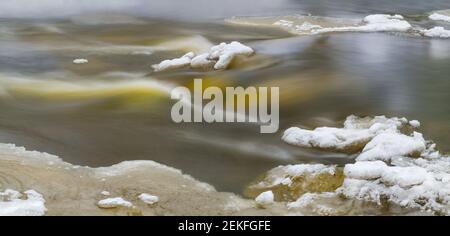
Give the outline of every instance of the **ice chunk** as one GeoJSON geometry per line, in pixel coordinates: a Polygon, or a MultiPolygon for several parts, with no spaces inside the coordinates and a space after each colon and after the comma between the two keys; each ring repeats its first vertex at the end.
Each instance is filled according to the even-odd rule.
{"type": "Polygon", "coordinates": [[[397,185],[403,188],[407,188],[413,185],[417,185],[421,184],[427,180],[430,176],[424,168],[413,166],[411,167],[391,167],[385,168],[383,173],[381,177],[381,181],[389,185],[397,185]]]}
{"type": "Polygon", "coordinates": [[[267,191],[262,193],[255,198],[256,203],[261,206],[266,206],[272,204],[274,201],[274,195],[272,191],[267,191]]]}
{"type": "Polygon", "coordinates": [[[353,164],[349,164],[345,165],[344,172],[345,177],[350,178],[361,179],[365,179],[367,180],[380,178],[383,174],[385,170],[387,167],[386,163],[385,163],[381,161],[360,161],[353,164]]]}
{"type": "Polygon", "coordinates": [[[399,156],[419,156],[426,148],[426,143],[421,133],[415,132],[414,131],[413,136],[408,136],[403,134],[397,133],[383,133],[378,135],[371,140],[364,148],[361,154],[357,157],[356,161],[382,160],[389,161],[392,157],[399,156]]]}
{"type": "Polygon", "coordinates": [[[418,120],[413,120],[409,121],[409,123],[412,127],[417,128],[419,128],[421,124],[418,120]]]}
{"type": "Polygon", "coordinates": [[[325,127],[317,128],[311,131],[295,127],[286,130],[282,138],[287,143],[303,147],[308,147],[324,149],[335,149],[341,151],[345,151],[352,150],[349,152],[360,150],[372,137],[374,135],[367,130],[351,129],[344,129],[325,127]]]}
{"type": "Polygon", "coordinates": [[[88,63],[88,60],[86,59],[74,59],[73,62],[75,64],[83,64],[88,63]]]}
{"type": "Polygon", "coordinates": [[[120,197],[115,197],[117,198],[109,198],[101,200],[96,204],[101,208],[111,208],[124,207],[129,208],[133,207],[133,204],[131,202],[127,201],[120,197]]]}
{"type": "Polygon", "coordinates": [[[159,197],[157,196],[145,193],[143,193],[139,195],[138,198],[145,203],[151,205],[157,203],[159,201],[159,197]]]}
{"type": "Polygon", "coordinates": [[[158,64],[152,65],[152,67],[156,72],[169,70],[181,68],[186,67],[190,65],[191,61],[195,56],[195,53],[191,52],[189,52],[181,57],[169,60],[165,60],[158,64]]]}
{"type": "Polygon", "coordinates": [[[254,53],[253,49],[238,42],[234,41],[228,44],[224,43],[220,44],[212,47],[210,51],[210,58],[212,59],[216,59],[218,60],[214,66],[214,69],[226,69],[234,58],[234,57],[239,56],[249,56],[253,54],[254,53]]]}
{"type": "Polygon", "coordinates": [[[368,142],[379,133],[392,132],[398,132],[398,129],[408,122],[407,119],[394,117],[389,119],[384,116],[377,116],[373,118],[360,118],[352,115],[346,118],[343,128],[324,127],[320,127],[313,130],[307,130],[295,127],[286,130],[282,138],[285,142],[302,147],[307,147],[351,153],[355,153],[361,151],[368,142]]]}
{"type": "Polygon", "coordinates": [[[399,15],[376,14],[372,15],[370,15],[366,16],[362,21],[368,24],[354,28],[357,30],[362,31],[370,31],[368,32],[377,31],[398,31],[402,32],[408,30],[413,27],[406,21],[404,20],[403,16],[399,15]]]}
{"type": "Polygon", "coordinates": [[[194,57],[191,61],[191,62],[190,66],[195,69],[199,68],[204,69],[208,69],[213,67],[216,62],[215,61],[210,59],[210,54],[208,53],[204,53],[194,57]]]}

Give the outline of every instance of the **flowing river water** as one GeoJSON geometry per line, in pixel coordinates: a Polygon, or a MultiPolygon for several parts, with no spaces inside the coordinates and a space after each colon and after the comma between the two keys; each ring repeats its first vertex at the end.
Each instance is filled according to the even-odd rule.
{"type": "Polygon", "coordinates": [[[319,126],[337,126],[350,114],[367,116],[382,115],[421,120],[424,135],[436,142],[440,151],[450,152],[450,40],[429,38],[396,32],[340,32],[311,35],[295,35],[281,28],[235,24],[227,20],[250,16],[287,16],[297,14],[305,14],[358,20],[369,14],[402,14],[407,21],[420,27],[442,26],[449,29],[450,23],[432,21],[427,18],[431,11],[450,8],[449,0],[420,1],[413,4],[408,1],[360,1],[355,0],[329,1],[261,1],[252,0],[224,2],[220,1],[132,1],[128,4],[113,1],[109,4],[96,1],[91,5],[81,1],[69,1],[66,7],[58,1],[46,0],[24,8],[11,1],[2,2],[0,9],[0,143],[10,143],[59,156],[64,161],[72,164],[93,167],[107,166],[130,160],[150,160],[179,169],[201,181],[211,184],[218,190],[242,194],[246,186],[267,171],[279,165],[299,163],[321,163],[342,165],[353,161],[352,156],[290,146],[281,140],[282,131],[293,126],[313,128],[319,126]],[[191,87],[194,78],[203,78],[206,84],[216,86],[280,86],[280,130],[274,134],[260,134],[258,125],[246,123],[196,124],[192,123],[176,124],[170,119],[170,110],[174,102],[167,91],[179,85],[191,87]],[[254,56],[223,71],[204,71],[184,69],[165,72],[153,72],[150,66],[165,59],[178,57],[189,51],[200,52],[219,42],[239,41],[253,48],[257,52],[254,56]],[[73,64],[75,58],[87,58],[88,64],[73,64]]]}

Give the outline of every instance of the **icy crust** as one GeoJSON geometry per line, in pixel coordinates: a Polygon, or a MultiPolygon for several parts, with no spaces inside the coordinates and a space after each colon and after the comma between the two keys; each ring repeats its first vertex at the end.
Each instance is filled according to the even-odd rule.
{"type": "Polygon", "coordinates": [[[433,27],[433,28],[426,30],[421,30],[422,34],[428,37],[443,38],[450,38],[450,30],[447,30],[443,27],[433,27]]]}
{"type": "MultiPolygon", "coordinates": [[[[283,137],[285,141],[304,147],[325,148],[336,151],[351,150],[357,155],[355,163],[345,165],[343,171],[344,179],[342,185],[333,191],[336,195],[345,198],[373,202],[380,205],[393,204],[403,207],[418,209],[436,214],[450,215],[450,158],[442,155],[435,149],[435,144],[425,141],[421,133],[415,131],[421,122],[415,121],[410,122],[405,118],[387,118],[383,116],[372,118],[361,118],[354,116],[349,116],[344,123],[344,128],[332,128],[324,127],[311,131],[299,129],[288,129],[283,137]],[[361,145],[361,140],[368,141],[360,151],[352,147],[361,145]]],[[[293,207],[304,205],[308,195],[287,206],[293,207]]]]}
{"type": "Polygon", "coordinates": [[[152,66],[155,72],[164,71],[188,67],[195,68],[208,69],[212,68],[216,70],[220,70],[227,69],[235,57],[240,56],[250,57],[254,53],[253,49],[238,42],[234,41],[228,44],[224,43],[211,47],[208,53],[202,53],[197,56],[194,52],[190,52],[179,58],[169,60],[165,60],[158,64],[152,66]]]}
{"type": "Polygon", "coordinates": [[[310,16],[297,16],[275,17],[257,17],[237,18],[229,19],[228,22],[238,24],[258,26],[272,26],[279,27],[294,34],[318,34],[332,32],[349,32],[353,31],[360,32],[383,32],[387,31],[392,32],[404,32],[409,30],[413,27],[400,15],[376,14],[372,15],[369,15],[358,21],[350,19],[342,19],[326,17],[310,16]]]}
{"type": "Polygon", "coordinates": [[[47,210],[45,206],[45,200],[42,195],[37,192],[33,190],[26,190],[23,194],[17,191],[11,189],[7,189],[3,192],[0,192],[0,216],[40,216],[44,215],[47,210]]]}

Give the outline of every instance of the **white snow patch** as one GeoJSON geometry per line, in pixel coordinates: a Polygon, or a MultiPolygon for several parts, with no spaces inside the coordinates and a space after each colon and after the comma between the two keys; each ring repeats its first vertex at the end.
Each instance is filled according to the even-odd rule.
{"type": "Polygon", "coordinates": [[[429,16],[429,19],[437,21],[443,21],[450,22],[450,16],[437,13],[434,13],[429,16]]]}
{"type": "Polygon", "coordinates": [[[423,30],[422,32],[425,36],[429,37],[446,38],[450,38],[450,30],[447,30],[442,27],[434,27],[432,28],[427,30],[423,30]]]}
{"type": "Polygon", "coordinates": [[[14,190],[8,189],[3,192],[0,192],[0,216],[40,216],[44,215],[47,210],[45,206],[45,200],[42,195],[37,192],[33,190],[29,190],[24,192],[26,198],[22,199],[23,196],[24,195],[14,190]]]}
{"type": "Polygon", "coordinates": [[[145,203],[151,205],[157,203],[159,201],[159,197],[157,196],[145,193],[143,193],[139,195],[138,198],[145,203]]]}
{"type": "Polygon", "coordinates": [[[344,175],[349,178],[361,179],[365,179],[367,180],[380,178],[383,174],[384,170],[387,168],[387,164],[381,161],[360,161],[353,164],[349,164],[345,165],[344,171],[344,175]]]}
{"type": "Polygon", "coordinates": [[[111,208],[124,207],[129,208],[133,207],[133,204],[131,202],[127,201],[120,197],[115,197],[117,198],[109,198],[101,200],[96,204],[101,208],[111,208]]]}
{"type": "Polygon", "coordinates": [[[361,161],[380,160],[389,161],[391,157],[400,156],[419,156],[426,148],[426,143],[421,133],[414,132],[412,136],[408,136],[403,134],[397,133],[383,133],[378,135],[371,140],[364,148],[361,154],[357,157],[356,161],[361,161]]]}
{"type": "Polygon", "coordinates": [[[422,125],[421,124],[418,120],[412,120],[410,121],[409,122],[409,123],[412,127],[417,128],[418,128],[422,125]]]}
{"type": "Polygon", "coordinates": [[[399,31],[401,32],[409,30],[412,26],[406,21],[404,20],[403,16],[399,15],[373,14],[375,15],[370,15],[366,16],[363,20],[367,24],[363,26],[358,27],[357,26],[358,30],[365,31],[399,31]]]}

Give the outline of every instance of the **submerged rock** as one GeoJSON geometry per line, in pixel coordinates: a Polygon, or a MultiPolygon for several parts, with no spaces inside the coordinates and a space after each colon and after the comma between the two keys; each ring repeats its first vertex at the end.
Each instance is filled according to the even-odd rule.
{"type": "Polygon", "coordinates": [[[291,201],[297,199],[302,195],[309,192],[328,192],[336,190],[340,186],[342,185],[343,178],[342,169],[335,166],[328,166],[321,164],[299,164],[295,165],[280,166],[271,170],[258,182],[249,186],[246,191],[246,195],[250,197],[254,197],[266,191],[272,191],[274,195],[274,199],[278,201],[291,201]]]}

